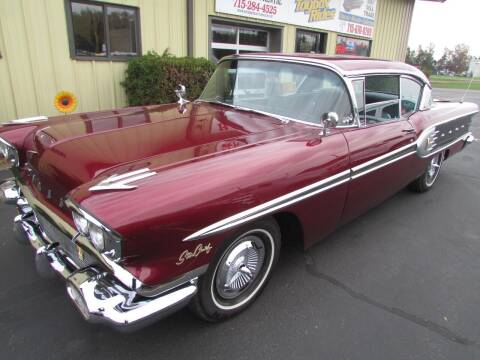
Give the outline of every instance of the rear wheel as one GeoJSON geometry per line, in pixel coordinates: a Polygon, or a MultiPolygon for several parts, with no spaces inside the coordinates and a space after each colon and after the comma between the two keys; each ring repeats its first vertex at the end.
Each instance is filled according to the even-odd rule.
{"type": "Polygon", "coordinates": [[[425,192],[429,190],[434,184],[439,174],[444,158],[444,153],[440,152],[432,157],[429,162],[425,173],[409,185],[410,189],[417,192],[425,192]]]}
{"type": "Polygon", "coordinates": [[[228,318],[242,311],[251,304],[264,288],[278,259],[280,247],[280,231],[277,223],[272,218],[259,221],[244,229],[238,235],[224,244],[207,272],[199,281],[199,290],[191,305],[196,314],[209,321],[217,321],[228,318]]]}

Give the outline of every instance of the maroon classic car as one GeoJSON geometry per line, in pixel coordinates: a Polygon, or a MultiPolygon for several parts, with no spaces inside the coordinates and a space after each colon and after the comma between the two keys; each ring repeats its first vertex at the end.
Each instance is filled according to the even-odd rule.
{"type": "Polygon", "coordinates": [[[65,280],[68,294],[87,321],[106,323],[120,329],[134,329],[188,305],[202,318],[212,321],[224,319],[242,311],[257,297],[270,277],[281,250],[281,242],[292,238],[307,247],[406,186],[417,192],[427,191],[434,185],[443,162],[474,140],[469,130],[473,115],[479,111],[475,104],[432,101],[430,84],[421,71],[403,63],[348,57],[327,57],[315,55],[262,54],[233,56],[222,60],[199,99],[192,102],[183,99],[184,89],[178,88],[179,103],[122,109],[48,118],[40,117],[10,121],[0,128],[0,154],[2,169],[10,169],[14,177],[1,184],[3,201],[17,206],[14,230],[18,242],[31,244],[36,251],[36,266],[42,274],[57,273],[65,280]]]}

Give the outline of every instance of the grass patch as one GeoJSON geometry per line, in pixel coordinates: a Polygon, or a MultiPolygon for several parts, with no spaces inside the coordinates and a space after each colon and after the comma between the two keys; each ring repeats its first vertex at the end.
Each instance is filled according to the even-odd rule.
{"type": "MultiPolygon", "coordinates": [[[[471,79],[466,77],[456,77],[458,76],[453,77],[437,75],[432,75],[434,76],[429,77],[433,87],[439,88],[462,89],[466,89],[468,86],[471,79]]],[[[475,90],[480,90],[480,77],[475,77],[470,88],[470,89],[475,90]]]]}

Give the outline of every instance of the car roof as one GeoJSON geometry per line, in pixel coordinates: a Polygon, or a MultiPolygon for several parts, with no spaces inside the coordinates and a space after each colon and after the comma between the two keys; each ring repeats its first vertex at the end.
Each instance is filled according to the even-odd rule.
{"type": "Polygon", "coordinates": [[[404,73],[415,77],[430,85],[429,81],[425,74],[417,68],[403,62],[378,59],[367,57],[358,56],[328,55],[304,53],[252,53],[232,56],[236,58],[268,58],[281,60],[282,59],[317,62],[323,64],[329,65],[344,75],[349,76],[378,73],[404,73]]]}

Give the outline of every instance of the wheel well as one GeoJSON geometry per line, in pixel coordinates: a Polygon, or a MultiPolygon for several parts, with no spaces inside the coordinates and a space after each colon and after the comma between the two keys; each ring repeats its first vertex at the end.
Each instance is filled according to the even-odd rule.
{"type": "Polygon", "coordinates": [[[292,245],[304,249],[303,230],[301,222],[295,214],[288,212],[282,212],[272,215],[277,222],[280,228],[281,234],[282,244],[292,245]]]}

